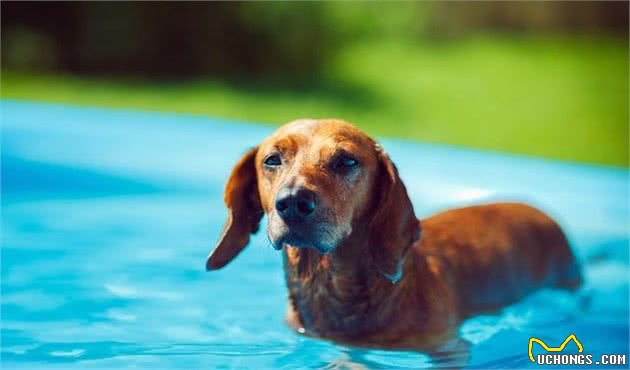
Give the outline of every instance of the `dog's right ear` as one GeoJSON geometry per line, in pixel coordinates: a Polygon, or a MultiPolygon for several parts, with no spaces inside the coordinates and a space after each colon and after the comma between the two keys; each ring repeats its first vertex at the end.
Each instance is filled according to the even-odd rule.
{"type": "Polygon", "coordinates": [[[395,284],[402,276],[402,265],[405,255],[413,243],[420,238],[420,224],[415,215],[412,203],[396,167],[380,145],[376,145],[376,151],[379,162],[379,169],[378,188],[381,193],[370,227],[370,247],[373,261],[377,269],[389,280],[395,284]]]}
{"type": "Polygon", "coordinates": [[[257,148],[253,148],[248,151],[238,162],[233,169],[226,186],[224,200],[228,210],[228,217],[222,234],[215,248],[208,257],[206,265],[206,270],[215,270],[221,268],[231,261],[242,251],[249,241],[249,234],[257,232],[263,213],[257,187],[255,160],[257,148]]]}

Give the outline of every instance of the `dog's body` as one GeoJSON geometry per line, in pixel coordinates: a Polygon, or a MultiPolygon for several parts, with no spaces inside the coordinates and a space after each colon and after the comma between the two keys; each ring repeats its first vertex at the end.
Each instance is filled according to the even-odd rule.
{"type": "Polygon", "coordinates": [[[405,349],[430,349],[452,337],[463,319],[473,314],[491,311],[514,302],[540,287],[576,288],[580,282],[579,271],[563,234],[555,222],[541,212],[525,205],[513,203],[497,203],[447,211],[422,220],[422,236],[406,255],[402,264],[400,280],[394,284],[389,280],[370,273],[371,267],[363,260],[341,254],[321,255],[313,250],[288,247],[284,252],[285,267],[290,299],[287,321],[297,330],[351,345],[370,347],[405,349]],[[300,270],[305,268],[310,271],[300,279],[300,270]]]}
{"type": "Polygon", "coordinates": [[[226,200],[230,213],[224,234],[207,262],[207,269],[221,268],[236,256],[247,244],[250,232],[255,232],[263,212],[269,216],[269,236],[275,248],[284,250],[284,264],[289,296],[288,323],[301,333],[355,346],[401,349],[432,349],[454,336],[461,321],[472,314],[494,310],[511,303],[541,287],[577,288],[581,281],[579,268],[561,229],[551,218],[529,206],[513,203],[500,203],[450,210],[420,221],[416,218],[405,188],[389,158],[373,140],[349,124],[335,120],[296,121],[280,129],[257,148],[247,153],[234,169],[226,189],[226,200]]]}

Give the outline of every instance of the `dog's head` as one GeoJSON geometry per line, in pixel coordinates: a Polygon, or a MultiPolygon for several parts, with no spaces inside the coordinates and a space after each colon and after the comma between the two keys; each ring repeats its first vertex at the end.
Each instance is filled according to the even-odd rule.
{"type": "Polygon", "coordinates": [[[225,202],[229,210],[228,219],[223,233],[216,247],[207,260],[207,269],[218,269],[230,262],[248,243],[250,233],[255,232],[263,213],[268,216],[268,236],[274,248],[281,249],[285,246],[314,249],[323,254],[331,253],[354,233],[364,233],[365,252],[381,272],[387,275],[396,273],[400,259],[410,245],[418,238],[419,226],[405,188],[399,177],[395,167],[387,155],[375,141],[352,125],[343,121],[330,119],[326,120],[296,120],[282,127],[256,147],[247,152],[234,167],[225,189],[225,202]]]}

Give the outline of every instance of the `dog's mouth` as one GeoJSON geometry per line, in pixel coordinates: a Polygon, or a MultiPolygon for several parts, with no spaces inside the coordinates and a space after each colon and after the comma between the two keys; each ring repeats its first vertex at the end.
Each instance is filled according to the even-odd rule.
{"type": "Polygon", "coordinates": [[[315,250],[322,254],[331,253],[339,243],[341,239],[336,225],[324,220],[296,223],[289,225],[274,214],[269,216],[268,229],[268,238],[274,249],[281,250],[286,246],[305,249],[310,248],[315,250]]]}
{"type": "Polygon", "coordinates": [[[307,237],[297,232],[288,232],[276,238],[270,237],[271,242],[274,249],[280,250],[287,246],[292,247],[305,249],[310,248],[317,250],[320,254],[326,254],[334,250],[334,246],[329,245],[316,238],[307,237]]]}

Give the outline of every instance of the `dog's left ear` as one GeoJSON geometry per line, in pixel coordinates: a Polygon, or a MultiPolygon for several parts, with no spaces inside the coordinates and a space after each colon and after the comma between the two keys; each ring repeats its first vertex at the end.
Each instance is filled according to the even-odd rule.
{"type": "Polygon", "coordinates": [[[248,243],[250,234],[257,231],[263,212],[258,191],[255,164],[255,158],[258,148],[252,148],[238,162],[232,170],[225,189],[224,200],[228,210],[228,217],[222,234],[215,248],[208,257],[206,265],[206,270],[215,270],[223,267],[238,255],[248,243]]]}
{"type": "Polygon", "coordinates": [[[376,150],[379,163],[378,176],[375,188],[380,197],[374,210],[374,215],[370,225],[370,250],[373,262],[376,268],[390,281],[395,282],[401,279],[403,258],[410,247],[420,236],[420,223],[416,217],[405,187],[400,178],[397,169],[380,145],[376,144],[376,150]]]}

